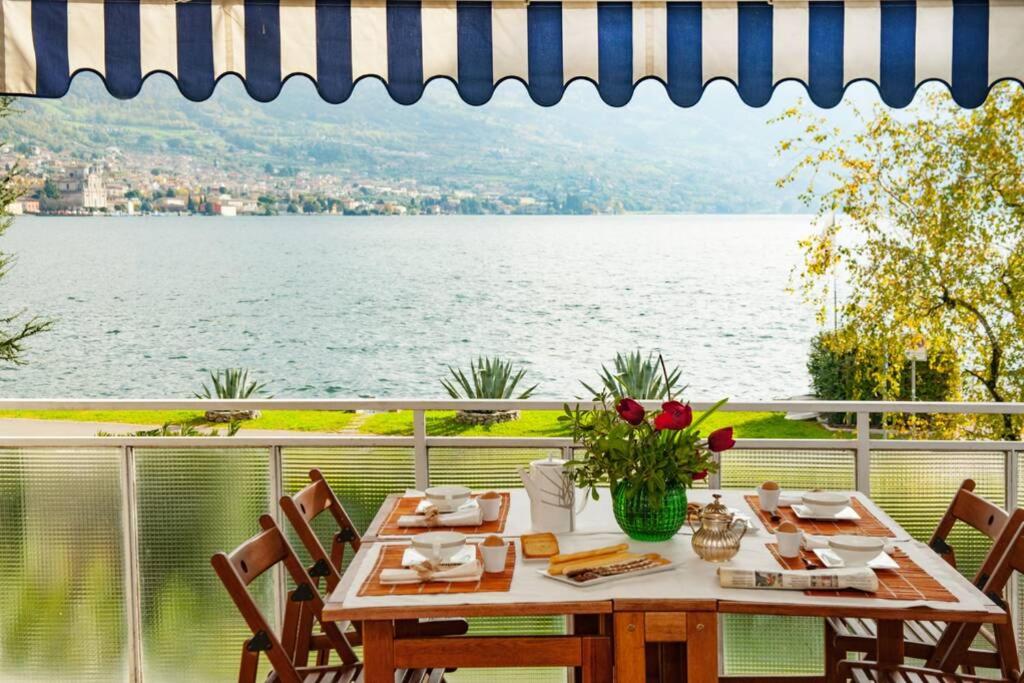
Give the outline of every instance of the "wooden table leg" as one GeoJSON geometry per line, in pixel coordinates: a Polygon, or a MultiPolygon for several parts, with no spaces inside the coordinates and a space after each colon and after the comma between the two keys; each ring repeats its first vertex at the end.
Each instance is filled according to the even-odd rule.
{"type": "Polygon", "coordinates": [[[646,657],[645,616],[643,612],[620,612],[614,614],[614,633],[615,677],[616,683],[645,683],[646,675],[646,657]]]}
{"type": "Polygon", "coordinates": [[[394,626],[393,621],[363,621],[362,626],[364,671],[362,683],[394,683],[395,675],[394,626]]]}
{"type": "Polygon", "coordinates": [[[718,669],[718,639],[717,614],[713,612],[689,612],[687,616],[687,636],[686,640],[687,658],[687,683],[717,683],[719,674],[718,669]]]}
{"type": "Polygon", "coordinates": [[[904,659],[904,623],[899,620],[878,620],[877,625],[877,644],[876,661],[880,664],[902,664],[904,659]]]}

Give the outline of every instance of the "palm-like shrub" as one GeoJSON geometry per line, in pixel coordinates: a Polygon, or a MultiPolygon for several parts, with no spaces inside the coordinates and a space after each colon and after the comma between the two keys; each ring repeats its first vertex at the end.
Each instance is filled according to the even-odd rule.
{"type": "Polygon", "coordinates": [[[603,365],[598,373],[602,388],[596,389],[581,380],[582,385],[595,398],[602,395],[608,395],[617,400],[626,397],[642,400],[659,400],[668,398],[670,394],[674,396],[682,392],[686,387],[676,388],[682,372],[676,365],[670,372],[663,372],[658,355],[651,351],[645,359],[639,350],[629,353],[617,353],[613,363],[613,371],[603,365]]]}
{"type": "MultiPolygon", "coordinates": [[[[249,378],[249,370],[244,368],[228,368],[209,372],[212,388],[204,383],[200,392],[194,394],[196,398],[229,400],[253,398],[264,393],[267,384],[258,382],[249,378]]],[[[208,410],[205,415],[207,421],[228,423],[258,418],[261,414],[256,410],[208,410]]]]}
{"type": "MultiPolygon", "coordinates": [[[[469,377],[460,369],[447,366],[451,377],[441,379],[441,384],[453,399],[526,399],[532,395],[537,385],[521,390],[516,394],[518,386],[525,376],[525,369],[516,369],[511,361],[495,357],[486,359],[481,357],[470,363],[469,377]]],[[[499,411],[487,410],[459,410],[456,415],[456,421],[471,424],[492,424],[516,419],[519,415],[518,411],[504,410],[499,411]]]]}

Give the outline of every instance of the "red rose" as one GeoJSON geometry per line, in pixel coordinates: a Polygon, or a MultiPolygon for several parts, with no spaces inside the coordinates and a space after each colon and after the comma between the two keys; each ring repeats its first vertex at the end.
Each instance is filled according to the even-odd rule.
{"type": "Polygon", "coordinates": [[[732,427],[726,427],[715,431],[710,434],[708,438],[708,446],[710,450],[717,453],[721,453],[734,447],[736,443],[733,438],[733,431],[732,427]]]}
{"type": "Polygon", "coordinates": [[[635,426],[640,424],[644,420],[645,412],[644,408],[636,401],[630,398],[622,398],[615,407],[620,417],[628,423],[635,426]]]}
{"type": "Polygon", "coordinates": [[[702,471],[694,474],[693,479],[694,481],[706,479],[708,473],[707,469],[702,471]]]}
{"type": "Polygon", "coordinates": [[[677,401],[669,401],[662,404],[662,411],[655,419],[654,423],[655,429],[660,430],[666,429],[673,430],[682,430],[689,426],[692,422],[692,409],[688,404],[684,405],[677,401]]]}

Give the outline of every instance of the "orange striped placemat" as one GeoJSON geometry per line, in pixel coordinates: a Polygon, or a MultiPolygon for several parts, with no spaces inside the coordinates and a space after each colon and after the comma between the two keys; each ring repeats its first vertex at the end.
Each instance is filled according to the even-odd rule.
{"type": "Polygon", "coordinates": [[[783,522],[791,522],[799,529],[809,534],[829,536],[843,534],[860,535],[878,537],[896,537],[896,533],[876,517],[855,497],[851,497],[851,505],[859,516],[860,520],[813,520],[799,518],[791,507],[779,507],[777,511],[778,518],[773,520],[770,513],[761,509],[756,495],[746,495],[745,499],[752,510],[769,530],[773,529],[783,522]]]}
{"type": "MultiPolygon", "coordinates": [[[[484,522],[477,526],[468,526],[404,527],[399,526],[398,522],[402,516],[415,514],[418,505],[423,501],[422,497],[403,496],[395,499],[392,509],[378,532],[378,536],[410,536],[432,530],[448,530],[466,534],[501,534],[504,530],[510,507],[510,494],[505,492],[499,494],[501,498],[501,506],[497,520],[490,522],[484,522]]],[[[472,498],[477,498],[479,494],[474,494],[472,498]]]]}
{"type": "MultiPolygon", "coordinates": [[[[855,590],[809,590],[804,593],[810,596],[865,598],[913,601],[958,602],[957,598],[938,581],[918,565],[902,550],[897,548],[891,556],[899,566],[899,570],[875,570],[879,583],[879,590],[873,593],[855,590]]],[[[802,557],[790,558],[783,558],[778,552],[777,544],[768,544],[768,548],[783,568],[794,570],[806,570],[805,559],[820,566],[821,562],[811,550],[802,550],[802,557]]]]}
{"type": "MultiPolygon", "coordinates": [[[[515,543],[509,543],[504,572],[498,573],[484,572],[478,581],[446,582],[438,581],[410,584],[382,584],[380,580],[381,572],[385,569],[401,569],[403,555],[409,545],[395,544],[383,545],[373,569],[359,590],[358,596],[416,595],[492,592],[506,592],[510,590],[516,562],[515,543]]],[[[482,562],[478,546],[474,545],[477,549],[478,560],[482,562]]]]}

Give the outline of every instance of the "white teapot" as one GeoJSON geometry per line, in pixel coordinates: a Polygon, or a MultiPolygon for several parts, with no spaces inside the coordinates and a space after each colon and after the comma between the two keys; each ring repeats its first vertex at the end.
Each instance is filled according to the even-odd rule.
{"type": "Polygon", "coordinates": [[[578,496],[567,466],[568,461],[550,456],[546,459],[542,459],[531,462],[529,468],[523,467],[518,470],[531,502],[531,520],[533,531],[559,533],[573,531],[575,527],[576,503],[577,498],[582,499],[581,512],[587,501],[586,495],[578,496]]]}

